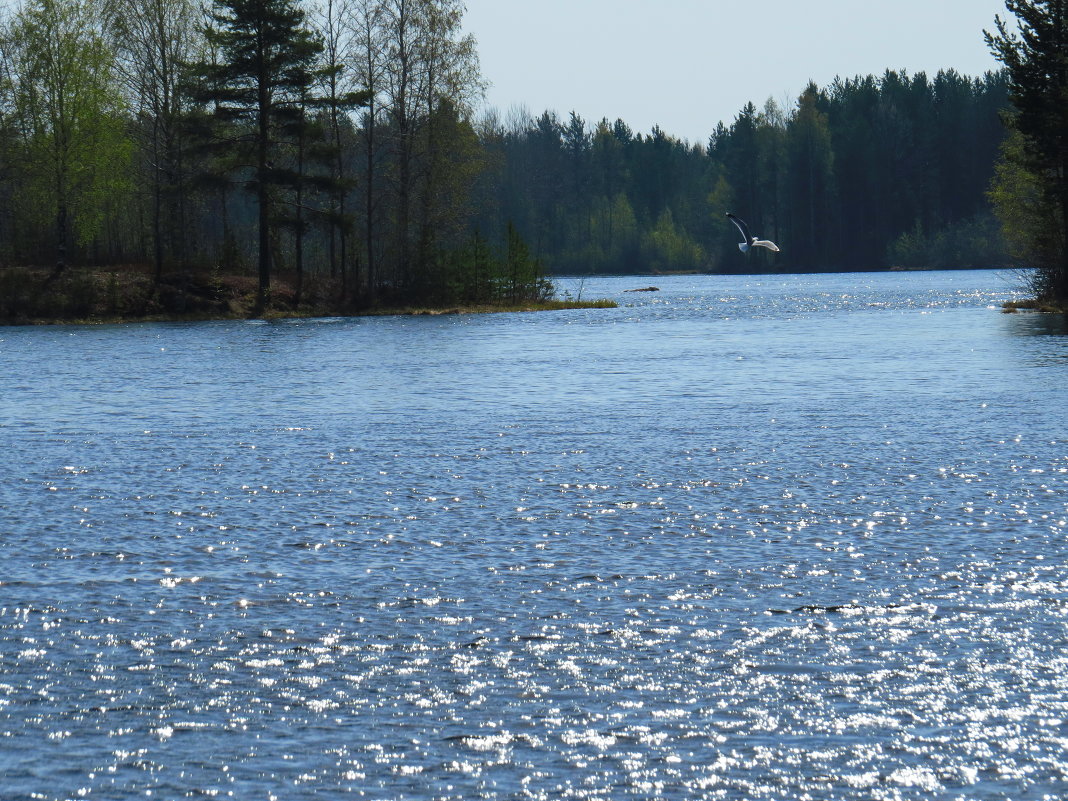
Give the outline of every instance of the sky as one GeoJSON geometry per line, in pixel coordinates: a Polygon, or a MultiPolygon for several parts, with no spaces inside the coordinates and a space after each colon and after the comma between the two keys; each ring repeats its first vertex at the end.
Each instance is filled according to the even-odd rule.
{"type": "Polygon", "coordinates": [[[564,118],[573,110],[591,126],[604,117],[624,120],[635,132],[648,133],[655,124],[673,136],[704,145],[720,120],[728,125],[749,100],[761,107],[769,97],[790,109],[809,80],[826,87],[838,76],[880,75],[887,69],[933,74],[945,67],[973,77],[999,67],[984,43],[982,31],[993,29],[995,14],[1008,15],[1001,0],[621,0],[466,0],[465,30],[476,37],[483,76],[490,84],[485,103],[506,117],[511,109],[523,107],[535,116],[549,108],[564,118]]]}

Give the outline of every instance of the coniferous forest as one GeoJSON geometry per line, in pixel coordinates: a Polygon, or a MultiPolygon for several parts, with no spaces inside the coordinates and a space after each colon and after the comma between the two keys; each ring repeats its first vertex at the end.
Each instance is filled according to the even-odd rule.
{"type": "MultiPolygon", "coordinates": [[[[987,194],[1006,130],[999,116],[1008,104],[1006,73],[969,77],[951,71],[842,78],[825,87],[810,84],[791,106],[749,103],[731,120],[714,125],[706,142],[684,142],[664,130],[634,131],[622,120],[585,121],[575,114],[477,111],[485,87],[473,38],[464,33],[461,0],[216,0],[27,0],[1,22],[0,100],[0,317],[15,318],[41,293],[17,270],[32,265],[67,281],[89,267],[137,273],[163,308],[180,308],[195,287],[226,306],[221,276],[243,277],[252,314],[277,304],[353,309],[402,304],[516,303],[552,294],[546,274],[803,271],[1001,266],[1009,259],[987,194]],[[783,246],[782,253],[740,253],[728,209],[783,246]]],[[[118,290],[87,281],[68,290],[69,315],[89,296],[118,290]]]]}
{"type": "Polygon", "coordinates": [[[686,143],[657,128],[646,134],[632,131],[623,120],[588,123],[572,113],[565,120],[548,111],[535,119],[515,113],[507,121],[492,116],[482,122],[479,137],[489,161],[479,183],[478,224],[490,231],[511,219],[553,271],[566,273],[692,271],[734,272],[986,267],[1005,264],[1004,246],[986,194],[1005,132],[999,115],[1007,103],[1005,79],[1000,72],[973,79],[947,70],[932,77],[888,71],[884,75],[841,79],[824,89],[810,84],[789,110],[770,100],[760,109],[748,103],[730,124],[719,123],[706,143],[686,143]],[[723,217],[731,209],[784,248],[780,254],[740,254],[736,230],[723,217]]]}

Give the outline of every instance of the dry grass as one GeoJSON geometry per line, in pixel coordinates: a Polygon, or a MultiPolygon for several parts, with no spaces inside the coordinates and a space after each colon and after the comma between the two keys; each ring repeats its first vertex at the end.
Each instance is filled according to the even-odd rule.
{"type": "Polygon", "coordinates": [[[1053,304],[1032,299],[1006,301],[1002,306],[1002,312],[1011,314],[1021,311],[1034,311],[1044,313],[1064,313],[1068,312],[1064,307],[1053,304]]]}
{"type": "MultiPolygon", "coordinates": [[[[144,265],[124,265],[105,269],[69,268],[59,273],[50,268],[0,267],[0,324],[96,323],[241,319],[252,318],[256,302],[257,278],[247,275],[231,275],[205,271],[164,275],[158,284],[144,265]]],[[[482,304],[440,307],[398,307],[354,308],[337,302],[340,288],[327,282],[306,280],[301,304],[296,303],[294,283],[284,278],[272,280],[270,304],[261,317],[269,319],[372,315],[429,315],[540,311],[585,308],[615,308],[615,302],[609,300],[587,301],[559,300],[514,304],[482,304]]]]}

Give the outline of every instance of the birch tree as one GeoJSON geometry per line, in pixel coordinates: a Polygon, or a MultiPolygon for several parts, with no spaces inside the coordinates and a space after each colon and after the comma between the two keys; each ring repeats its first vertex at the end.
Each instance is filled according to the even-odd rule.
{"type": "Polygon", "coordinates": [[[378,149],[377,128],[381,114],[381,97],[385,71],[384,19],[385,14],[381,0],[349,0],[347,26],[351,32],[350,51],[355,81],[366,93],[365,109],[362,115],[365,162],[363,180],[363,235],[369,300],[373,302],[378,283],[377,227],[377,167],[379,156],[378,149]]]}
{"type": "Polygon", "coordinates": [[[416,42],[421,68],[418,89],[422,112],[420,178],[419,265],[430,264],[439,237],[448,235],[460,222],[466,189],[474,180],[478,158],[474,132],[469,122],[473,105],[484,91],[474,37],[462,32],[463,3],[459,0],[432,0],[425,5],[420,18],[425,29],[416,42]]]}
{"type": "Polygon", "coordinates": [[[470,108],[483,91],[473,37],[462,35],[461,23],[464,8],[461,0],[381,0],[383,51],[386,55],[382,95],[389,124],[394,227],[393,238],[397,282],[404,287],[413,286],[427,266],[432,244],[430,225],[443,173],[448,164],[436,156],[448,150],[450,143],[443,140],[435,121],[452,119],[446,126],[460,132],[453,124],[459,118],[470,132],[470,108]]]}
{"type": "Polygon", "coordinates": [[[13,110],[19,137],[18,148],[24,183],[17,214],[32,219],[51,218],[54,235],[57,271],[65,268],[72,245],[88,246],[101,231],[107,202],[127,187],[130,144],[123,132],[124,109],[112,55],[98,22],[102,9],[94,0],[32,0],[15,15],[6,46],[9,57],[13,110]]]}
{"type": "MultiPolygon", "coordinates": [[[[351,180],[345,154],[344,132],[351,127],[350,111],[369,103],[371,92],[361,88],[358,76],[362,53],[358,45],[360,8],[351,0],[326,0],[313,20],[323,46],[323,63],[318,73],[321,86],[320,106],[324,110],[330,143],[330,175],[332,187],[329,193],[331,205],[328,215],[330,221],[329,244],[330,276],[336,275],[339,261],[343,287],[347,294],[350,272],[350,235],[352,227],[348,212],[347,202],[351,180]]],[[[353,276],[353,283],[359,286],[359,276],[353,276]]]]}
{"type": "Polygon", "coordinates": [[[181,120],[190,103],[182,87],[181,74],[184,64],[198,60],[202,37],[196,26],[200,15],[195,0],[110,0],[110,28],[119,60],[118,64],[136,117],[151,195],[151,223],[156,281],[161,278],[166,254],[178,251],[184,254],[185,205],[182,190],[184,166],[182,155],[181,120]]]}

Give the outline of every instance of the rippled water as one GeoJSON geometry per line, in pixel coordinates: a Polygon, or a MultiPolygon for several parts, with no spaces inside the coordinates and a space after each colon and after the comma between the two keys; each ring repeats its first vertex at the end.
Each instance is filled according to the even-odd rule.
{"type": "Polygon", "coordinates": [[[561,281],[571,295],[617,298],[621,308],[544,314],[0,329],[0,794],[4,799],[145,798],[338,799],[704,798],[741,799],[1054,799],[1068,788],[1068,328],[1061,317],[1001,314],[996,306],[1014,292],[1011,276],[971,273],[659,278],[660,293],[625,293],[650,279],[561,281]]]}

